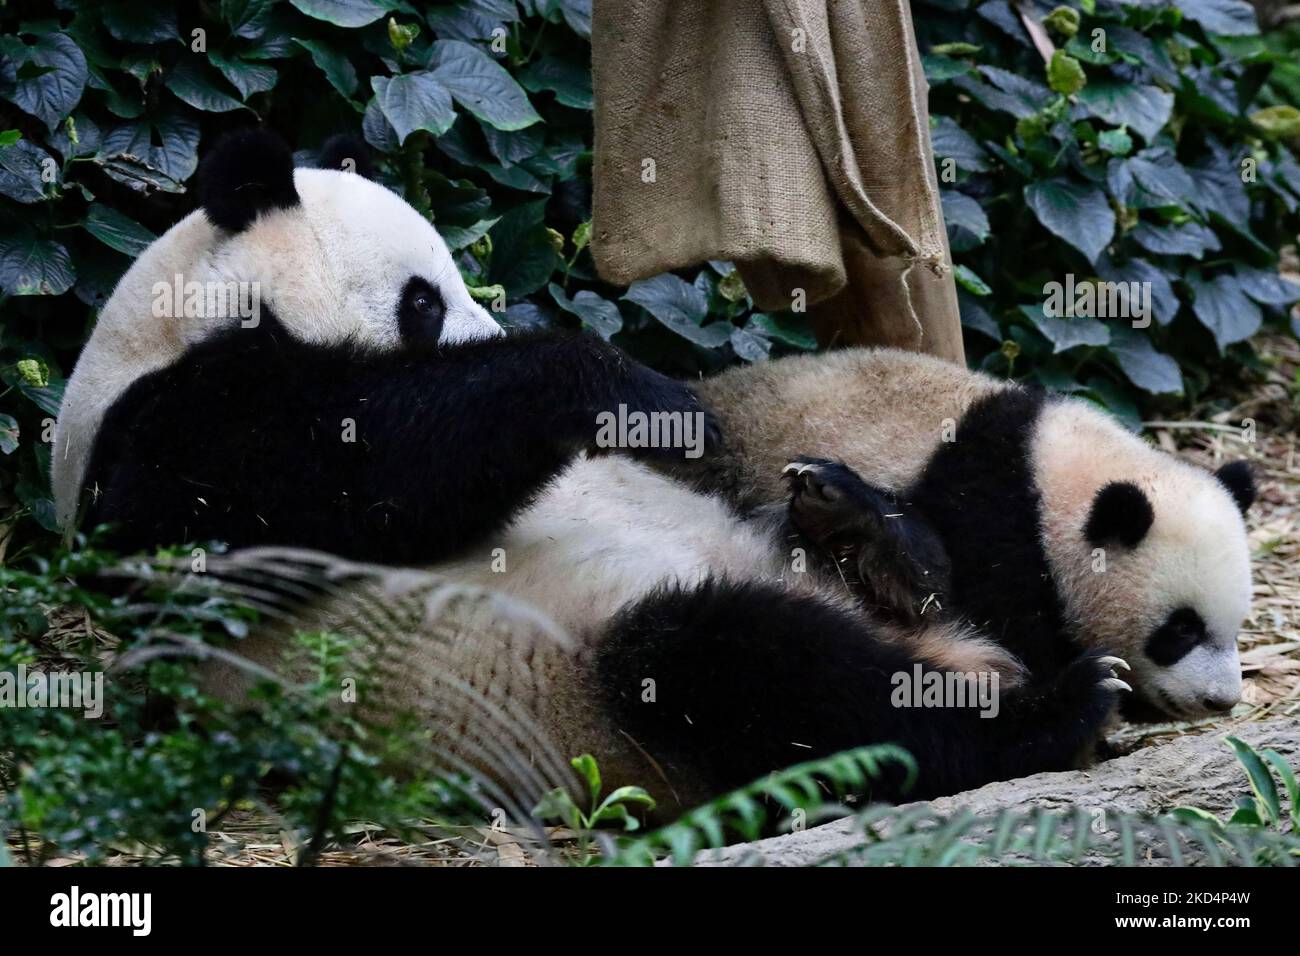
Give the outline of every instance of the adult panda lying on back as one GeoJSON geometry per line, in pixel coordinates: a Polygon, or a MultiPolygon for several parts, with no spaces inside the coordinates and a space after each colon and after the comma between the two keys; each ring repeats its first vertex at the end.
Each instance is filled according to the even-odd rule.
{"type": "Polygon", "coordinates": [[[430,563],[499,528],[581,448],[593,445],[597,412],[623,404],[644,411],[698,412],[698,402],[686,386],[646,369],[595,337],[557,334],[506,335],[471,298],[442,239],[423,217],[382,185],[338,167],[346,157],[364,164],[364,155],[345,140],[334,140],[322,154],[323,169],[295,168],[289,146],[268,132],[249,131],[226,138],[205,158],[198,174],[201,207],[149,247],[123,278],[105,308],[69,382],[57,430],[52,479],[60,520],[71,527],[83,487],[90,496],[86,525],[112,524],[111,544],[125,550],[216,538],[238,546],[278,542],[392,564],[430,563]],[[253,323],[239,316],[177,315],[166,290],[172,283],[227,289],[231,283],[256,283],[262,306],[253,323]]]}

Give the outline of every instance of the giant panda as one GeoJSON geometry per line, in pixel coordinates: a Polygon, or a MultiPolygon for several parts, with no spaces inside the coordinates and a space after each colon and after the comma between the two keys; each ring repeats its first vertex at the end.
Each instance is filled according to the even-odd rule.
{"type": "Polygon", "coordinates": [[[200,207],[151,244],[125,274],[106,304],[69,380],[56,430],[51,477],[59,520],[72,529],[85,491],[85,527],[110,526],[106,543],[125,551],[217,538],[233,546],[292,544],[390,564],[432,563],[503,524],[580,449],[594,446],[597,412],[623,404],[644,411],[704,415],[688,387],[643,367],[594,336],[504,334],[471,296],[444,242],[430,223],[390,190],[364,176],[366,159],[350,140],[331,140],[321,155],[322,168],[296,168],[288,144],[264,130],[229,135],[204,157],[198,176],[200,207]],[[360,172],[340,168],[348,158],[360,172]]]}
{"type": "MultiPolygon", "coordinates": [[[[727,372],[696,387],[720,423],[721,447],[701,463],[655,475],[644,464],[622,460],[578,461],[499,537],[436,569],[454,579],[503,591],[544,611],[579,640],[580,651],[545,666],[550,692],[529,691],[532,707],[566,752],[593,751],[613,782],[656,783],[683,806],[795,762],[872,741],[900,743],[918,759],[919,779],[910,796],[932,796],[1042,770],[1086,764],[1117,701],[1133,716],[1191,719],[1230,710],[1241,694],[1236,634],[1248,610],[1252,586],[1244,515],[1255,495],[1250,470],[1240,461],[1209,472],[1155,449],[1089,403],[1001,381],[928,357],[892,350],[851,349],[824,355],[780,359],[727,372]],[[1002,710],[988,721],[969,711],[894,708],[893,680],[919,663],[926,672],[999,673],[1002,710]],[[509,556],[508,574],[490,569],[496,549],[509,556]],[[805,549],[827,559],[797,567],[805,549]]],[[[888,779],[875,796],[902,795],[888,779]]],[[[485,664],[470,652],[467,674],[485,664]]]]}
{"type": "MultiPolygon", "coordinates": [[[[561,753],[596,753],[609,784],[637,782],[684,806],[801,760],[876,741],[903,744],[919,763],[914,797],[952,792],[995,780],[1071,766],[1091,749],[1129,680],[1122,655],[1133,654],[1138,694],[1187,716],[1235,700],[1235,650],[1225,646],[1245,612],[1250,582],[1239,506],[1249,504],[1248,474],[1231,468],[1216,478],[1145,448],[1094,411],[902,353],[859,351],[753,366],[686,389],[587,339],[500,339],[471,302],[433,229],[392,194],[354,174],[292,168],[287,149],[259,138],[220,149],[203,163],[203,210],[162,237],[123,279],[74,373],[59,426],[56,483],[60,514],[70,517],[83,487],[91,495],[90,520],[116,522],[119,546],[145,547],[186,538],[303,545],[385,563],[423,565],[449,580],[504,593],[540,610],[576,640],[576,650],[540,644],[519,682],[469,620],[452,656],[430,650],[428,661],[521,701],[561,753]],[[701,400],[723,421],[722,449],[684,477],[677,465],[588,453],[595,411],[618,406],[695,413],[701,400]],[[258,330],[192,328],[177,317],[150,318],[153,283],[178,271],[220,279],[258,277],[268,306],[258,330]],[[973,709],[895,707],[895,677],[998,674],[997,717],[973,709]],[[1107,575],[1085,577],[1077,559],[1081,538],[1109,559],[1107,575]],[[345,418],[359,423],[360,445],[338,442],[345,418]],[[972,534],[987,536],[988,561],[971,557],[972,534]],[[951,419],[957,441],[938,439],[951,419]]],[[[276,636],[268,631],[245,643],[253,659],[274,660],[276,636]]],[[[422,689],[410,683],[386,690],[418,708],[422,689]]],[[[876,795],[901,797],[901,780],[885,779],[876,795]]]]}

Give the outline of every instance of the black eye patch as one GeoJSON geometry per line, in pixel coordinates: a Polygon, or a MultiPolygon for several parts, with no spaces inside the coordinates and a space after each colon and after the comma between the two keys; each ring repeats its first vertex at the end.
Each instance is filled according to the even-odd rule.
{"type": "Polygon", "coordinates": [[[445,313],[445,305],[439,291],[425,280],[419,277],[411,277],[404,287],[398,305],[398,316],[399,330],[404,342],[417,347],[430,347],[436,345],[441,335],[445,313]]]}
{"type": "Polygon", "coordinates": [[[1172,611],[1165,622],[1152,633],[1146,645],[1147,656],[1158,666],[1169,666],[1180,660],[1194,648],[1206,640],[1207,632],[1203,619],[1193,609],[1184,607],[1172,611]]]}

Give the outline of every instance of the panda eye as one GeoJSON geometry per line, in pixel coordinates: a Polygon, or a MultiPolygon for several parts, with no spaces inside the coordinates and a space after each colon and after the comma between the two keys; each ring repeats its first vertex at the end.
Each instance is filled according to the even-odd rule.
{"type": "Polygon", "coordinates": [[[415,346],[429,346],[436,345],[442,333],[445,306],[439,291],[422,278],[412,277],[403,289],[398,308],[398,322],[403,341],[415,346]]]}
{"type": "Polygon", "coordinates": [[[1173,611],[1161,626],[1152,633],[1147,642],[1146,653],[1158,666],[1171,666],[1207,639],[1207,630],[1204,620],[1192,608],[1184,607],[1173,611]]]}

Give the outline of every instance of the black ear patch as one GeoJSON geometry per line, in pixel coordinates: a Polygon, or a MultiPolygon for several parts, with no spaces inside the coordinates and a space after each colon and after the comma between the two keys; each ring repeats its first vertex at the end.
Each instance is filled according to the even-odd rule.
{"type": "Polygon", "coordinates": [[[1102,488],[1095,497],[1087,523],[1084,530],[1088,541],[1096,547],[1111,542],[1117,542],[1129,548],[1136,546],[1148,532],[1154,520],[1154,511],[1146,495],[1132,482],[1111,482],[1102,488]]]}
{"type": "Polygon", "coordinates": [[[321,148],[318,158],[318,167],[322,169],[335,169],[354,173],[368,179],[374,179],[374,170],[368,149],[364,143],[349,134],[338,134],[327,140],[321,148]]]}
{"type": "Polygon", "coordinates": [[[203,159],[198,172],[198,194],[200,203],[210,220],[219,227],[235,232],[241,231],[254,221],[260,213],[275,208],[291,208],[300,202],[294,183],[293,155],[287,143],[273,132],[255,128],[238,131],[224,136],[203,159]]]}
{"type": "Polygon", "coordinates": [[[1246,460],[1238,460],[1224,465],[1214,472],[1215,476],[1227,489],[1235,500],[1243,517],[1257,498],[1257,491],[1252,469],[1246,460]]]}

